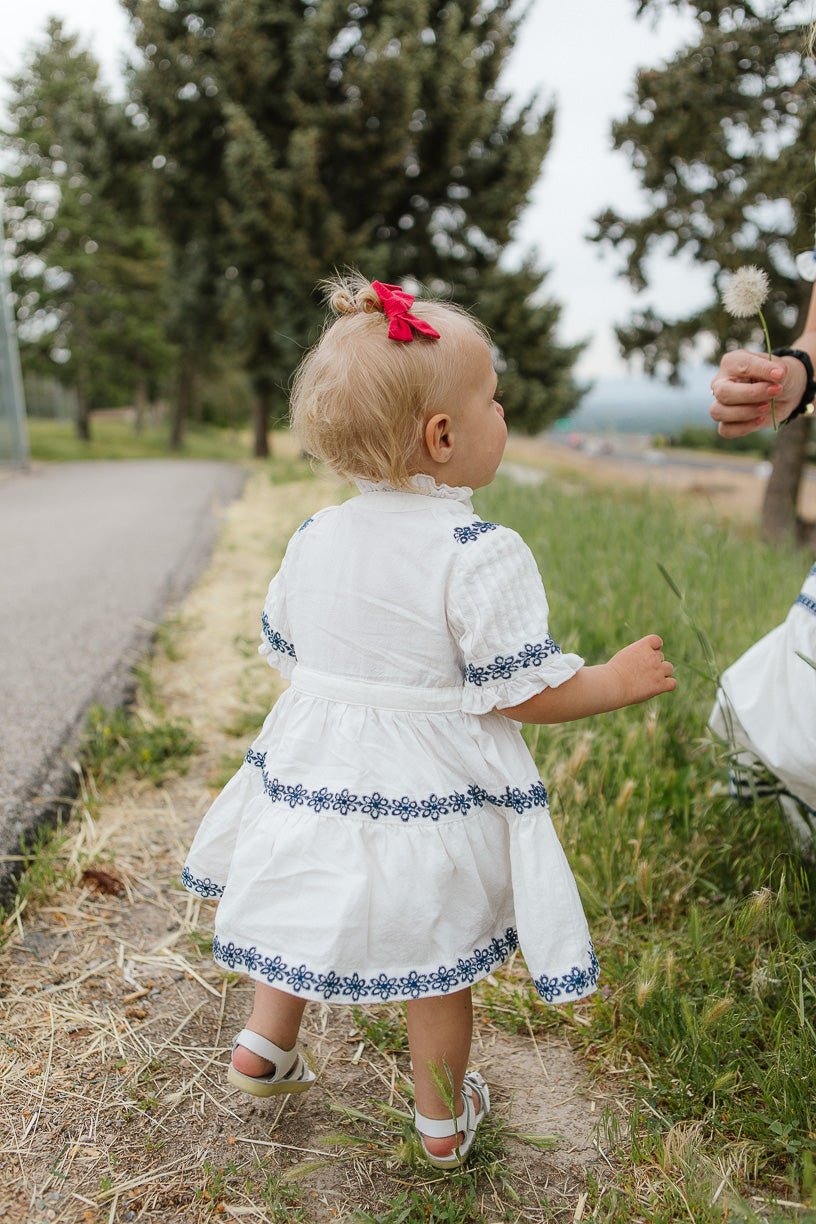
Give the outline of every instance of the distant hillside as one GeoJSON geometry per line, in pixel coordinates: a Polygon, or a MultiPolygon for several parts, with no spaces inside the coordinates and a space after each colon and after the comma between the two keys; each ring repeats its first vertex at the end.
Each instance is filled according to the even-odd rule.
{"type": "Polygon", "coordinates": [[[641,376],[597,381],[574,414],[558,422],[556,428],[584,433],[613,432],[653,433],[670,433],[687,424],[702,426],[712,425],[708,410],[712,402],[710,383],[715,371],[713,367],[698,367],[687,372],[684,387],[673,387],[641,376]]]}

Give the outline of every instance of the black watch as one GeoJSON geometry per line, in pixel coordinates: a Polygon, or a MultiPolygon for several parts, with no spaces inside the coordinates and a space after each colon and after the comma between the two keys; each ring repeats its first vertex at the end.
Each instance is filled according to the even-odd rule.
{"type": "Polygon", "coordinates": [[[806,386],[799,404],[781,423],[782,426],[802,415],[814,415],[814,398],[816,398],[816,381],[812,361],[808,353],[802,350],[788,347],[780,347],[772,350],[772,355],[779,357],[790,356],[800,361],[804,365],[806,376],[806,386]]]}

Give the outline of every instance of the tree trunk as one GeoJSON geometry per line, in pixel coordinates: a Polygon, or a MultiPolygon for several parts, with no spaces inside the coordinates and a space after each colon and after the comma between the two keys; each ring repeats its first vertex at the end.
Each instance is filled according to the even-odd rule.
{"type": "Polygon", "coordinates": [[[774,450],[772,471],[767,484],[763,503],[761,520],[764,537],[772,541],[798,541],[799,537],[797,514],[797,506],[800,486],[803,475],[810,424],[809,419],[800,418],[780,428],[774,450]]]}
{"type": "Polygon", "coordinates": [[[84,442],[91,442],[90,415],[86,379],[83,371],[78,371],[76,381],[76,432],[78,439],[84,442]]]}
{"type": "Polygon", "coordinates": [[[134,407],[135,411],[134,424],[134,429],[137,434],[141,434],[144,428],[147,405],[147,389],[145,376],[140,376],[137,381],[134,390],[134,407]]]}
{"type": "Polygon", "coordinates": [[[255,386],[255,395],[253,413],[253,424],[254,432],[253,455],[258,458],[267,458],[271,454],[268,435],[268,423],[272,397],[271,388],[267,382],[258,380],[255,386]]]}
{"type": "Polygon", "coordinates": [[[194,358],[191,352],[182,352],[179,361],[177,391],[172,413],[170,445],[172,450],[179,450],[183,442],[185,421],[189,419],[195,398],[196,386],[196,374],[194,358]]]}

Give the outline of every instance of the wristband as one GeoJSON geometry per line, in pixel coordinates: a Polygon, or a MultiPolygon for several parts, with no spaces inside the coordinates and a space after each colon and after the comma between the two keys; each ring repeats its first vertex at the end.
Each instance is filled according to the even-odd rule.
{"type": "Polygon", "coordinates": [[[816,397],[816,381],[812,362],[808,353],[800,349],[781,347],[772,350],[772,355],[779,357],[789,356],[798,360],[803,364],[806,375],[806,385],[800,402],[788,416],[779,424],[783,425],[801,416],[814,416],[814,397],[816,397]]]}

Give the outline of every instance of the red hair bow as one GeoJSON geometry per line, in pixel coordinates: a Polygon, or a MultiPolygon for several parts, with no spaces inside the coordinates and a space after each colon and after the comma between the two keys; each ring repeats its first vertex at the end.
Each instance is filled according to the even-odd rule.
{"type": "Polygon", "coordinates": [[[411,342],[414,338],[413,332],[434,339],[440,338],[440,333],[425,321],[410,313],[410,307],[414,304],[415,297],[405,292],[398,286],[375,281],[371,284],[383,306],[385,316],[389,321],[388,338],[403,342],[411,342]]]}

